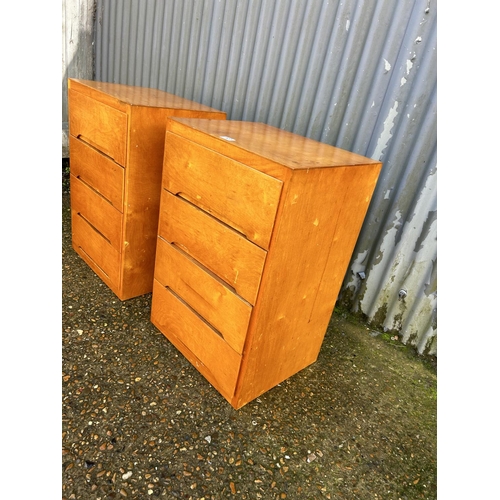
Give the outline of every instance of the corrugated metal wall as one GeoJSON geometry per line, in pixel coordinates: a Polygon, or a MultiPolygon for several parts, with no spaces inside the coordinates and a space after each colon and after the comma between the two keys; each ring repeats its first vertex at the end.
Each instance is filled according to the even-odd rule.
{"type": "Polygon", "coordinates": [[[403,342],[414,344],[420,353],[436,354],[436,313],[437,307],[436,258],[436,26],[437,20],[436,3],[429,0],[143,0],[97,0],[96,47],[96,80],[158,88],[225,111],[230,119],[263,122],[382,161],[384,167],[339,298],[343,304],[366,317],[374,327],[399,334],[403,342]]]}

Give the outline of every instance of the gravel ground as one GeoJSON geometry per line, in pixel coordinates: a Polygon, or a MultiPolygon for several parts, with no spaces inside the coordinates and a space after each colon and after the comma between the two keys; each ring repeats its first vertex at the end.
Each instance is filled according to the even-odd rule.
{"type": "Polygon", "coordinates": [[[434,361],[417,356],[413,350],[376,332],[341,310],[334,312],[317,362],[237,411],[231,407],[150,322],[151,294],[121,302],[71,249],[70,205],[67,183],[63,182],[62,301],[62,500],[147,499],[218,499],[227,498],[250,499],[433,499],[437,497],[436,367],[434,361]]]}

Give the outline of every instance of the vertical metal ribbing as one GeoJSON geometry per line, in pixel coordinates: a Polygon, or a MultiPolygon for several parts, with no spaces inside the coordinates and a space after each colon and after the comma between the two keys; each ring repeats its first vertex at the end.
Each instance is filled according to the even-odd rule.
{"type": "Polygon", "coordinates": [[[277,127],[284,128],[284,115],[286,111],[286,97],[288,93],[291,82],[291,75],[293,67],[293,58],[296,53],[299,40],[300,31],[305,10],[305,2],[291,2],[289,6],[285,28],[282,41],[282,47],[276,60],[277,64],[276,67],[275,80],[265,83],[272,86],[272,91],[269,102],[269,113],[267,123],[277,127]],[[284,48],[287,52],[282,52],[284,48]]]}
{"type": "MultiPolygon", "coordinates": [[[[225,80],[220,107],[226,111],[228,115],[233,116],[236,104],[235,93],[239,87],[242,92],[243,83],[240,87],[237,83],[240,76],[242,68],[246,66],[246,60],[244,50],[244,40],[248,37],[247,26],[247,21],[248,17],[251,13],[250,6],[253,3],[247,0],[237,2],[233,20],[233,24],[232,37],[229,44],[229,51],[227,55],[228,66],[225,72],[225,80]]],[[[254,2],[253,6],[260,9],[260,2],[254,2]]],[[[245,75],[244,82],[249,81],[245,75]]]]}
{"type": "Polygon", "coordinates": [[[425,0],[319,0],[312,2],[289,0],[151,0],[147,2],[97,0],[99,22],[96,27],[96,79],[158,88],[226,111],[229,119],[260,121],[382,161],[384,166],[340,294],[350,298],[351,308],[364,312],[370,320],[376,317],[388,328],[392,326],[418,332],[409,336],[419,349],[431,342],[435,329],[433,297],[425,291],[434,265],[436,243],[429,225],[434,216],[432,196],[436,167],[436,7],[425,0]],[[409,282],[407,309],[402,311],[397,281],[409,282]],[[368,279],[362,282],[355,277],[361,268],[368,279]],[[415,278],[403,277],[403,268],[415,278]]]}
{"type": "Polygon", "coordinates": [[[186,80],[186,97],[193,100],[200,102],[201,98],[201,92],[204,75],[205,62],[204,51],[206,47],[206,37],[208,33],[206,26],[205,17],[208,11],[205,1],[197,0],[195,4],[191,29],[192,36],[190,40],[189,61],[189,71],[186,80]]]}
{"type": "Polygon", "coordinates": [[[154,1],[154,14],[152,24],[151,46],[149,54],[150,60],[150,86],[153,88],[160,88],[160,81],[161,47],[161,41],[163,29],[165,5],[165,2],[154,1]]]}
{"type": "Polygon", "coordinates": [[[228,116],[237,120],[242,120],[246,114],[245,110],[249,102],[253,100],[254,96],[249,93],[250,75],[252,71],[252,62],[257,51],[256,45],[263,43],[258,34],[259,26],[259,19],[261,15],[262,3],[260,0],[255,2],[249,1],[238,4],[237,18],[237,25],[240,34],[233,43],[232,56],[234,66],[227,80],[228,87],[225,93],[224,100],[224,104],[227,106],[228,116]]]}

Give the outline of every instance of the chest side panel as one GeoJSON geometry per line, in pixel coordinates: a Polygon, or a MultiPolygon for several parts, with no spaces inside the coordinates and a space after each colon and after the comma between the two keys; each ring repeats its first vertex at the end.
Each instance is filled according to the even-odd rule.
{"type": "Polygon", "coordinates": [[[270,249],[244,352],[244,362],[235,400],[236,406],[241,406],[315,361],[319,352],[340,286],[339,276],[344,276],[355,243],[368,206],[376,175],[369,173],[379,169],[373,165],[366,168],[362,177],[356,174],[356,168],[345,167],[308,171],[296,171],[285,189],[282,211],[270,249]],[[368,183],[366,189],[360,188],[360,181],[368,183]]]}
{"type": "Polygon", "coordinates": [[[170,116],[204,116],[205,113],[213,119],[225,119],[225,113],[213,111],[208,112],[173,109],[132,106],[130,113],[130,133],[128,143],[128,162],[125,175],[124,216],[123,276],[122,285],[124,295],[131,297],[147,293],[152,290],[161,187],[165,141],[166,123],[170,116]]]}

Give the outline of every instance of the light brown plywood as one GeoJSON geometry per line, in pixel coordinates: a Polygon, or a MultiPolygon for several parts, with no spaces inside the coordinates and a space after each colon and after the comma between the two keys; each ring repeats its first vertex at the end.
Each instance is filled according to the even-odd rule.
{"type": "Polygon", "coordinates": [[[155,277],[164,286],[169,288],[184,300],[189,303],[192,308],[217,330],[231,347],[241,355],[252,310],[252,306],[231,290],[215,275],[188,256],[161,238],[158,238],[155,277]]]}
{"type": "Polygon", "coordinates": [[[235,406],[241,406],[315,361],[318,355],[341,283],[338,277],[344,275],[365,215],[373,188],[378,174],[377,169],[362,167],[354,169],[344,167],[333,169],[320,169],[297,172],[289,183],[287,193],[283,200],[283,213],[276,231],[248,335],[244,361],[235,400],[235,406]],[[277,356],[281,362],[276,363],[277,356]],[[355,181],[364,180],[361,184],[355,181]]]}
{"type": "Polygon", "coordinates": [[[177,135],[167,132],[168,149],[165,155],[165,164],[163,184],[168,191],[177,194],[210,213],[243,234],[250,240],[265,249],[269,246],[282,185],[281,181],[177,135]]]}
{"type": "Polygon", "coordinates": [[[338,148],[259,122],[235,121],[229,120],[220,122],[180,118],[168,124],[167,130],[188,137],[215,151],[219,151],[246,164],[251,163],[255,168],[266,169],[269,164],[282,166],[292,170],[304,170],[320,168],[330,168],[361,165],[374,162],[373,160],[349,151],[338,148]]]}
{"type": "MultiPolygon", "coordinates": [[[[196,349],[201,349],[195,326],[183,343],[155,318],[158,309],[153,307],[152,320],[163,332],[235,408],[239,408],[312,363],[316,360],[381,168],[380,162],[262,124],[226,121],[220,123],[195,119],[170,119],[167,124],[165,166],[159,222],[159,243],[156,255],[156,279],[178,292],[186,309],[175,307],[179,329],[185,321],[192,326],[194,310],[198,320],[212,326],[223,317],[239,317],[235,306],[227,302],[222,303],[209,283],[223,280],[234,288],[233,292],[254,304],[247,327],[239,324],[237,338],[222,334],[218,339],[229,348],[235,347],[242,357],[238,371],[225,371],[222,387],[213,374],[218,368],[217,361],[208,357],[200,364],[196,349]],[[248,240],[232,228],[245,226],[245,210],[251,215],[267,209],[268,193],[272,193],[272,215],[263,226],[268,229],[267,253],[250,241],[252,232],[247,230],[248,240]],[[174,246],[165,247],[162,237],[188,254],[190,261],[181,261],[182,252],[173,255],[174,246]],[[235,209],[234,195],[237,191],[244,202],[235,209]],[[258,260],[251,248],[263,252],[258,260]]],[[[153,289],[153,304],[159,290],[153,289]]]]}
{"type": "Polygon", "coordinates": [[[91,98],[79,92],[70,89],[68,99],[71,103],[69,119],[69,128],[71,135],[99,150],[121,165],[125,165],[126,161],[127,139],[127,115],[124,113],[91,98]]]}
{"type": "MultiPolygon", "coordinates": [[[[80,195],[85,192],[85,196],[74,198],[94,222],[95,228],[113,243],[113,247],[118,250],[118,276],[111,281],[105,271],[97,265],[91,266],[122,301],[152,291],[156,242],[166,126],[169,117],[203,117],[213,119],[225,119],[225,113],[158,90],[118,84],[68,79],[68,96],[70,131],[70,170],[74,177],[85,183],[89,190],[77,189],[80,195]],[[96,194],[100,195],[124,215],[119,220],[115,217],[108,218],[108,207],[96,194]]],[[[80,251],[85,252],[86,242],[80,235],[72,234],[78,240],[80,251]]]]}
{"type": "Polygon", "coordinates": [[[109,158],[103,155],[98,151],[73,137],[70,135],[70,148],[72,152],[71,163],[71,174],[91,186],[95,191],[99,193],[111,203],[115,208],[121,212],[123,211],[124,168],[109,158]]]}
{"type": "Polygon", "coordinates": [[[234,230],[188,202],[163,189],[158,234],[168,242],[176,245],[222,279],[227,284],[235,290],[239,295],[252,304],[255,302],[266,257],[265,251],[245,238],[234,230]]]}
{"type": "Polygon", "coordinates": [[[197,367],[228,400],[233,393],[241,358],[212,328],[185,303],[183,302],[168,289],[164,288],[155,279],[154,286],[154,293],[152,305],[152,321],[159,329],[167,335],[170,340],[182,350],[189,350],[195,358],[197,367]]]}
{"type": "Polygon", "coordinates": [[[87,184],[71,175],[71,209],[84,219],[98,232],[119,252],[121,251],[121,233],[122,219],[123,215],[107,200],[96,192],[87,184]]]}
{"type": "Polygon", "coordinates": [[[116,287],[120,279],[120,253],[99,233],[84,219],[78,213],[73,211],[72,216],[72,230],[74,233],[72,244],[74,249],[105,282],[111,288],[116,287]]]}

